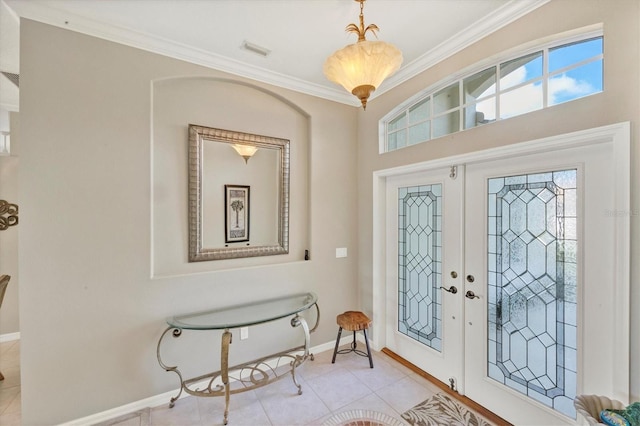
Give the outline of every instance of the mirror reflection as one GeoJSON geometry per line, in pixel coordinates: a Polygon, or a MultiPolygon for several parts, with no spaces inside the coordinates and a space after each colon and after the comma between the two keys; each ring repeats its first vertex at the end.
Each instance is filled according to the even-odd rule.
{"type": "Polygon", "coordinates": [[[281,254],[288,253],[289,144],[289,140],[193,125],[189,125],[189,262],[281,254]]]}

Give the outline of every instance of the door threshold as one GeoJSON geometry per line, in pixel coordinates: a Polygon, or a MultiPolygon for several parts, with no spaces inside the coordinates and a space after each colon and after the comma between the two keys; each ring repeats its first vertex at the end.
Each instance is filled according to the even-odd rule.
{"type": "Polygon", "coordinates": [[[478,413],[497,426],[513,426],[513,425],[499,416],[472,400],[465,396],[459,394],[458,392],[454,391],[447,385],[400,356],[386,347],[385,347],[380,351],[396,361],[427,380],[439,388],[448,395],[451,396],[478,413]]]}

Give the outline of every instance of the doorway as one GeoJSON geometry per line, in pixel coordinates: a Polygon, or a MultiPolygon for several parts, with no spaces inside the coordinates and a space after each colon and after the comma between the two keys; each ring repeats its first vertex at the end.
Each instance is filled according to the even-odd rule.
{"type": "Polygon", "coordinates": [[[376,206],[379,217],[375,229],[385,248],[383,266],[374,271],[374,322],[384,326],[374,330],[375,347],[385,346],[445,383],[453,379],[459,391],[514,424],[574,424],[573,398],[580,393],[600,393],[628,399],[628,340],[629,244],[628,219],[614,214],[629,208],[629,127],[626,123],[436,162],[373,176],[379,185],[376,206]]]}

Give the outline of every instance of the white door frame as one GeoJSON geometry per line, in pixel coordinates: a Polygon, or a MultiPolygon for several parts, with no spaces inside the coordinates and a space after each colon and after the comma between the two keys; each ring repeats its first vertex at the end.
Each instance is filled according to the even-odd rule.
{"type": "Polygon", "coordinates": [[[615,230],[616,252],[614,256],[616,263],[615,303],[617,307],[613,340],[615,349],[614,365],[627,367],[614,369],[615,374],[612,378],[613,398],[628,402],[630,387],[629,369],[630,353],[629,330],[630,301],[630,214],[631,209],[630,198],[630,122],[624,122],[615,124],[496,148],[377,171],[373,172],[373,254],[372,263],[373,325],[373,347],[378,350],[386,346],[386,323],[385,288],[387,280],[386,259],[386,181],[388,177],[462,164],[467,165],[486,161],[596,144],[612,144],[616,173],[614,177],[614,210],[609,213],[615,221],[615,230]]]}

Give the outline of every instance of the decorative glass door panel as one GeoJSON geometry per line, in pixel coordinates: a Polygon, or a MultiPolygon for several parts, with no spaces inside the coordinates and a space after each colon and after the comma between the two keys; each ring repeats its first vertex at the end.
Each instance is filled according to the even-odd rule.
{"type": "Polygon", "coordinates": [[[385,301],[385,343],[388,348],[444,383],[449,384],[452,377],[457,384],[462,376],[464,335],[462,322],[464,297],[457,289],[462,287],[461,254],[460,245],[463,227],[464,167],[451,168],[447,167],[424,172],[395,177],[388,180],[386,190],[387,210],[386,237],[387,243],[385,301]]]}
{"type": "Polygon", "coordinates": [[[629,125],[624,124],[565,135],[508,149],[501,148],[485,159],[448,169],[438,167],[386,178],[385,197],[385,237],[384,292],[373,295],[383,299],[384,345],[446,384],[455,384],[459,392],[516,425],[564,425],[577,424],[573,400],[577,393],[610,395],[623,402],[629,401],[629,217],[612,216],[611,212],[629,212],[629,125]]]}
{"type": "Polygon", "coordinates": [[[576,393],[577,320],[576,315],[576,254],[577,250],[576,213],[576,195],[577,171],[573,169],[544,173],[492,178],[488,180],[487,272],[488,297],[488,376],[501,383],[575,419],[575,410],[572,403],[576,393]]]}
{"type": "Polygon", "coordinates": [[[442,351],[442,306],[440,289],[442,285],[442,184],[398,188],[398,331],[438,351],[442,351]]]}

